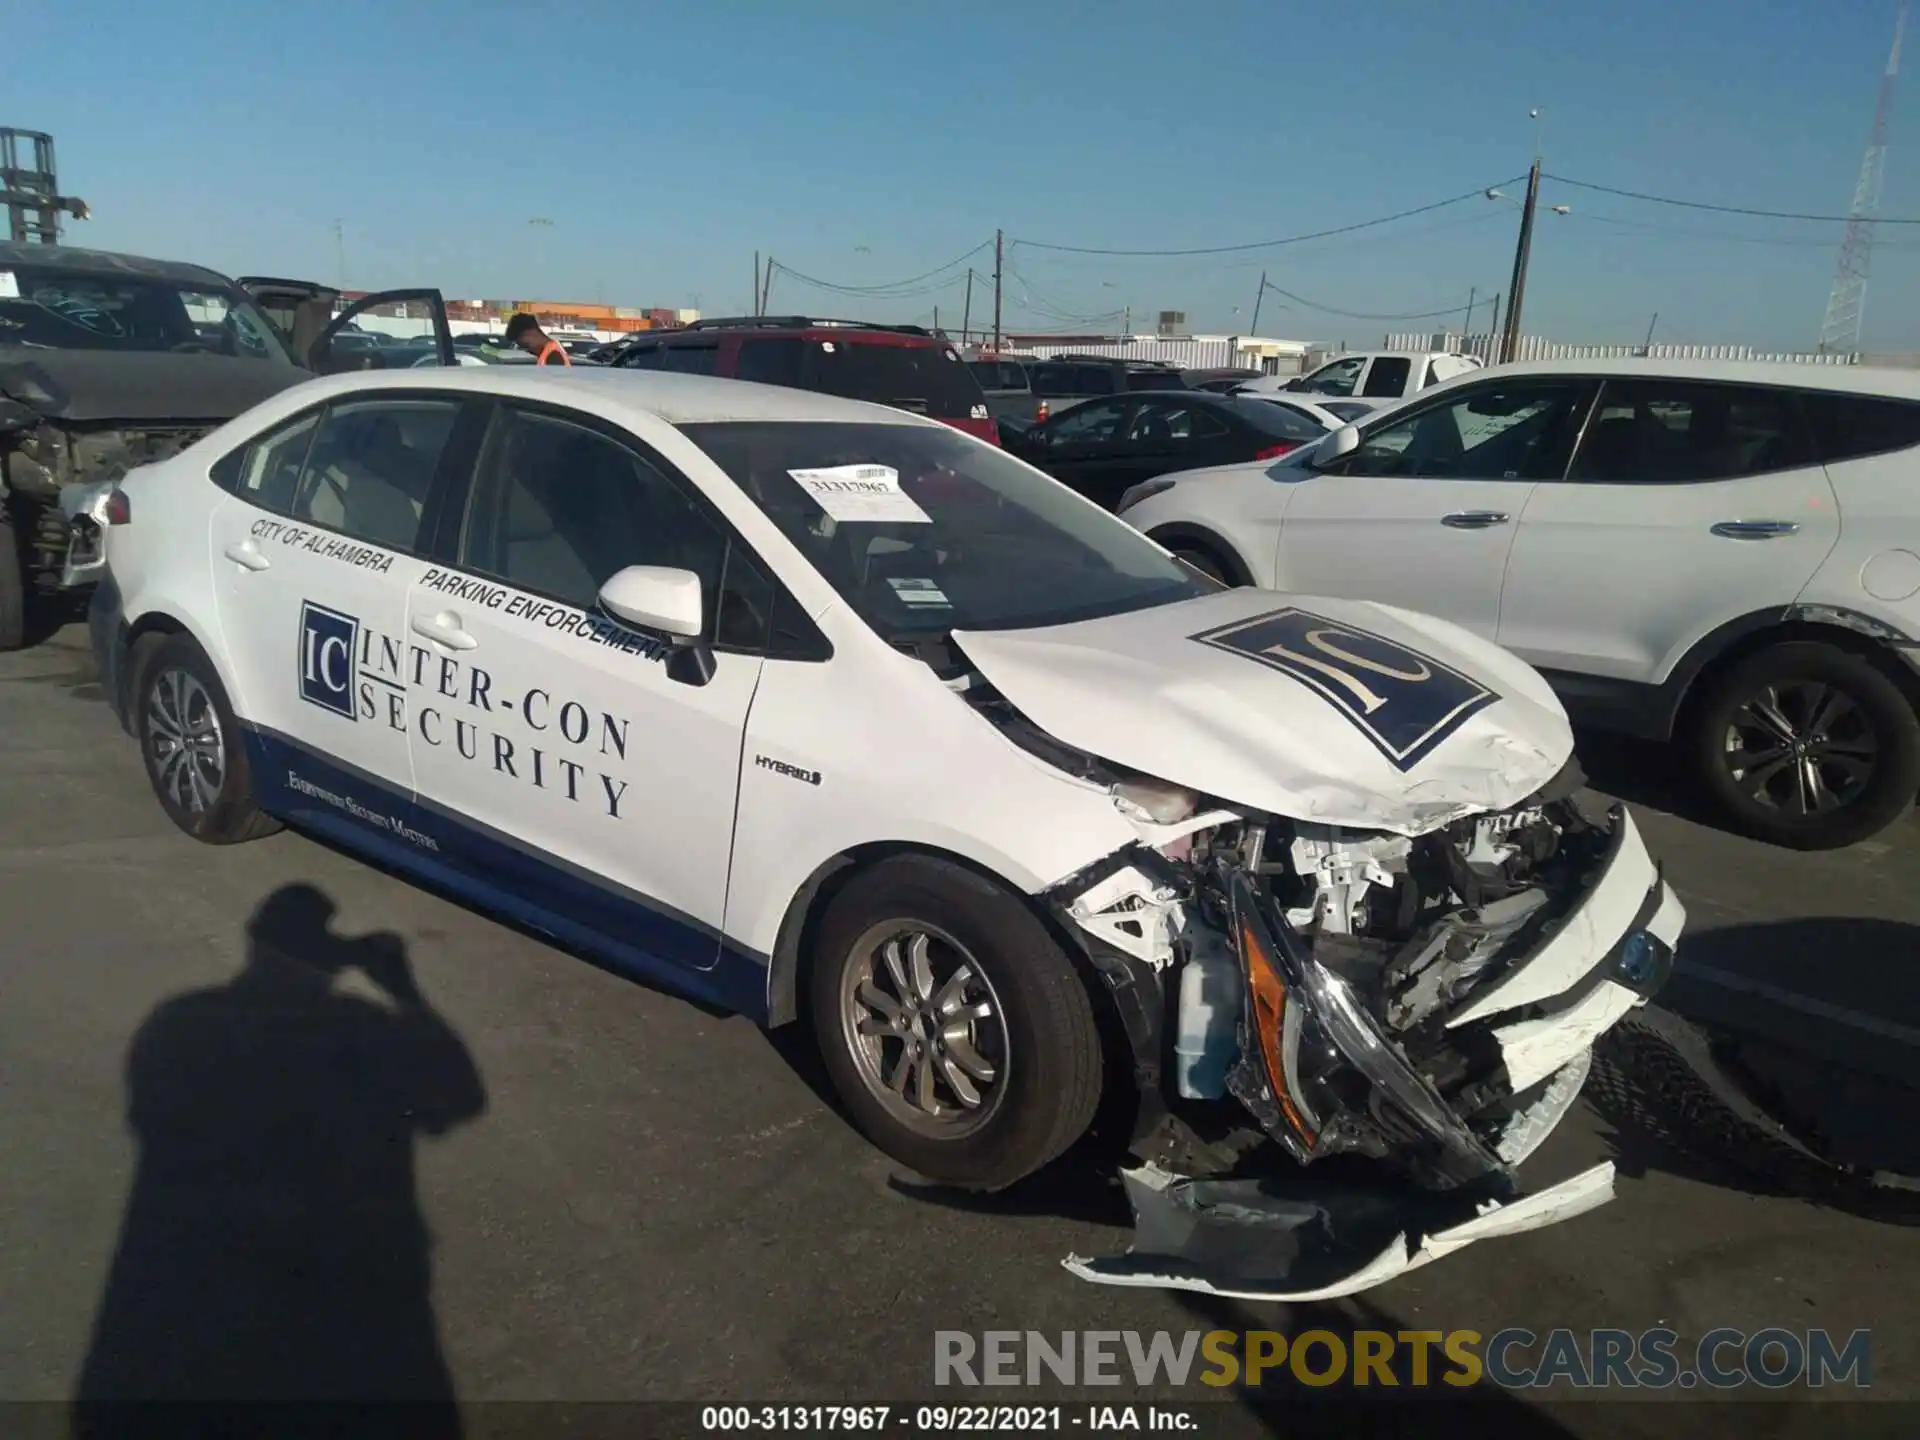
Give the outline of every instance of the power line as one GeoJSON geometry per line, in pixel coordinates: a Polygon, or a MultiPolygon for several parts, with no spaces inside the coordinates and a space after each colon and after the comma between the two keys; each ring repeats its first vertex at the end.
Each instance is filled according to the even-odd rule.
{"type": "MultiPolygon", "coordinates": [[[[769,261],[775,268],[793,278],[821,288],[847,294],[871,294],[878,295],[882,292],[898,292],[921,284],[968,261],[993,245],[990,239],[975,246],[954,259],[922,274],[899,281],[873,285],[849,285],[826,281],[802,274],[777,261],[769,261]]],[[[951,277],[940,285],[931,288],[938,289],[963,279],[963,275],[951,277]]],[[[906,298],[891,294],[888,298],[906,298]]]]}
{"type": "MultiPolygon", "coordinates": [[[[1742,235],[1727,231],[1697,230],[1611,216],[1604,216],[1575,211],[1567,219],[1656,234],[1733,243],[1743,243],[1832,250],[1835,243],[1833,237],[1809,237],[1742,235]]],[[[1920,241],[1882,243],[1875,250],[1920,248],[1920,241]]]]}
{"type": "MultiPolygon", "coordinates": [[[[1725,205],[1660,196],[1580,181],[1553,174],[1543,174],[1543,178],[1559,184],[1646,202],[1691,209],[1761,218],[1841,224],[1847,223],[1850,217],[1844,214],[1818,214],[1780,211],[1725,205]]],[[[1883,218],[1876,218],[1875,224],[1883,225],[1920,225],[1920,218],[1883,218]]]]}
{"type": "Polygon", "coordinates": [[[1391,223],[1481,197],[1487,189],[1516,183],[1524,177],[1514,177],[1452,197],[1373,219],[1322,230],[1257,242],[1217,246],[1174,249],[1128,249],[1072,246],[1017,239],[1012,244],[1033,249],[1078,254],[1112,256],[1154,256],[1177,257],[1237,253],[1289,245],[1346,234],[1391,223]]]}
{"type": "Polygon", "coordinates": [[[1110,319],[1123,313],[1119,307],[1103,312],[1080,313],[1047,296],[1013,265],[1006,264],[1006,273],[1014,278],[1025,292],[1022,304],[1038,313],[1065,323],[1088,323],[1095,320],[1110,319]]]}
{"type": "Polygon", "coordinates": [[[1264,290],[1278,294],[1306,308],[1344,318],[1373,321],[1425,319],[1460,314],[1466,306],[1464,301],[1444,307],[1422,312],[1398,312],[1384,313],[1356,312],[1322,304],[1297,295],[1268,281],[1264,290]]]}

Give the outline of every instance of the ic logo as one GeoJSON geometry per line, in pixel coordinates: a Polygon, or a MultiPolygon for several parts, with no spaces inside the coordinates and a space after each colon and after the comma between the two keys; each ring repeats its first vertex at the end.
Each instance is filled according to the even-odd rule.
{"type": "Polygon", "coordinates": [[[310,602],[303,602],[300,615],[299,650],[299,690],[302,699],[350,720],[356,719],[352,690],[354,660],[358,650],[359,623],[355,618],[310,602]]]}
{"type": "Polygon", "coordinates": [[[1241,656],[1280,671],[1322,696],[1399,770],[1408,771],[1476,714],[1500,697],[1466,675],[1388,638],[1290,607],[1190,636],[1194,641],[1241,656]]]}

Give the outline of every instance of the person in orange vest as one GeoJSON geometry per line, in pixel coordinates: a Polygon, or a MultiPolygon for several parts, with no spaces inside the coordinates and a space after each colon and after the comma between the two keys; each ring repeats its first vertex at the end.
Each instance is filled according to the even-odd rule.
{"type": "Polygon", "coordinates": [[[571,361],[565,349],[544,332],[533,315],[523,312],[512,315],[507,323],[505,337],[508,343],[515,345],[536,358],[538,364],[543,366],[555,363],[570,367],[571,361]]]}

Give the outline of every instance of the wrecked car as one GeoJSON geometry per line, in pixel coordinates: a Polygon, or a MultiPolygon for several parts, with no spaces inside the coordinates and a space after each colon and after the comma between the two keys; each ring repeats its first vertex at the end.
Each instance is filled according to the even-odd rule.
{"type": "MultiPolygon", "coordinates": [[[[0,244],[0,651],[18,649],[27,638],[30,608],[98,579],[98,538],[109,520],[103,508],[112,483],[133,467],[167,459],[268,396],[334,367],[330,339],[337,292],[302,282],[260,281],[259,301],[287,303],[284,330],[247,289],[203,267],[103,252],[35,244],[0,244]]],[[[377,304],[427,297],[434,292],[406,291],[367,297],[344,320],[377,304]]]]}
{"type": "Polygon", "coordinates": [[[1576,1100],[1598,1037],[1661,985],[1684,917],[1627,814],[1584,800],[1565,712],[1533,669],[1455,625],[1375,604],[1228,589],[1006,452],[908,411],[708,376],[483,367],[334,377],[279,395],[198,445],[125,477],[90,624],[106,692],[136,738],[161,807],[190,836],[230,844],[292,823],[632,974],[776,1026],[806,1018],[849,1115],[880,1149],[935,1183],[992,1191],[1089,1154],[1117,1116],[1139,1230],[1131,1254],[1070,1262],[1087,1279],[1269,1296],[1346,1294],[1484,1238],[1561,1220],[1609,1198],[1605,1165],[1529,1191],[1516,1172],[1576,1100]]]}

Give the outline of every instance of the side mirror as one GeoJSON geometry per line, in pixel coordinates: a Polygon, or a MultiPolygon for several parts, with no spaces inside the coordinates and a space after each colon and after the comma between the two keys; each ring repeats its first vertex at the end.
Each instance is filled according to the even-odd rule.
{"type": "Polygon", "coordinates": [[[666,635],[671,643],[685,644],[698,639],[703,626],[703,606],[700,577],[686,569],[652,566],[627,566],[607,579],[599,591],[599,604],[613,617],[641,629],[666,635]]]}
{"type": "Polygon", "coordinates": [[[1324,469],[1357,449],[1361,439],[1358,429],[1350,422],[1323,437],[1316,445],[1310,457],[1310,464],[1316,469],[1324,469]]]}

